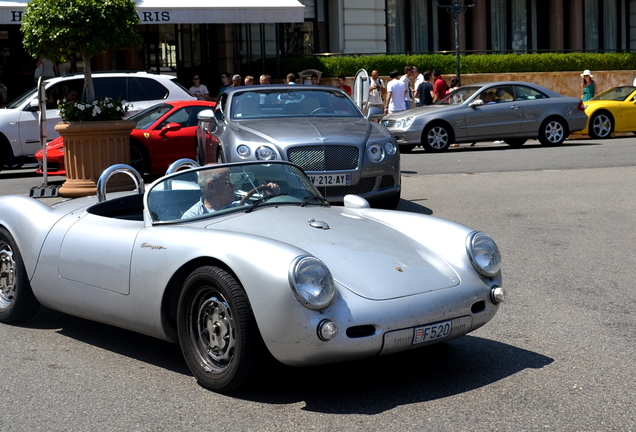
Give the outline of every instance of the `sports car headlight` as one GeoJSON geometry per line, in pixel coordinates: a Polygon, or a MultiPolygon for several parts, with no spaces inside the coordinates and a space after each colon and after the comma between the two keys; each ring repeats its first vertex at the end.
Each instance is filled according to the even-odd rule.
{"type": "Polygon", "coordinates": [[[328,268],[322,261],[315,257],[309,256],[302,256],[295,259],[291,264],[289,276],[291,288],[298,301],[304,306],[312,310],[321,310],[327,308],[332,302],[335,296],[335,288],[332,276],[328,268]]]}
{"type": "Polygon", "coordinates": [[[467,252],[471,262],[476,271],[483,276],[490,278],[494,277],[500,272],[501,266],[501,257],[500,252],[495,242],[486,234],[482,232],[474,231],[467,238],[467,252]]]}
{"type": "Polygon", "coordinates": [[[395,126],[396,128],[405,129],[409,128],[412,124],[416,117],[412,116],[408,116],[408,117],[400,119],[396,121],[395,126]]]}
{"type": "Polygon", "coordinates": [[[257,160],[266,160],[264,161],[276,160],[276,151],[270,147],[266,146],[261,146],[256,149],[255,154],[257,160]]]}
{"type": "Polygon", "coordinates": [[[385,152],[381,145],[377,143],[373,143],[367,147],[367,154],[370,161],[374,163],[379,163],[383,161],[385,157],[385,152]]]}
{"type": "Polygon", "coordinates": [[[242,144],[237,147],[236,151],[239,157],[243,158],[247,158],[251,155],[251,151],[249,147],[249,146],[242,144]]]}
{"type": "Polygon", "coordinates": [[[388,141],[390,142],[385,143],[385,150],[388,155],[392,155],[396,154],[397,150],[397,145],[392,141],[388,141]]]}

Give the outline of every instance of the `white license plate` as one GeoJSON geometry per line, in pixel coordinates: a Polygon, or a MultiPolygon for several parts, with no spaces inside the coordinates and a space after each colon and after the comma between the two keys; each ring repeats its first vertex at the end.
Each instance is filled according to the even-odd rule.
{"type": "Polygon", "coordinates": [[[323,174],[321,175],[308,175],[314,186],[351,186],[351,174],[323,174]]]}
{"type": "Polygon", "coordinates": [[[428,325],[415,328],[414,331],[413,345],[431,341],[444,338],[450,335],[452,327],[452,320],[446,321],[428,325]]]}

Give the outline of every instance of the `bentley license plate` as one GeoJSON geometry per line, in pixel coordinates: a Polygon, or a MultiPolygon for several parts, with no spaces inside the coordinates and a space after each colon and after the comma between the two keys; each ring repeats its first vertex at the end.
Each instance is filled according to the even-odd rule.
{"type": "Polygon", "coordinates": [[[452,322],[453,321],[450,320],[415,328],[414,332],[413,345],[426,342],[432,341],[438,339],[444,338],[450,335],[452,327],[452,322]]]}
{"type": "Polygon", "coordinates": [[[309,175],[309,177],[312,182],[314,186],[351,186],[351,174],[322,174],[320,175],[309,175]]]}

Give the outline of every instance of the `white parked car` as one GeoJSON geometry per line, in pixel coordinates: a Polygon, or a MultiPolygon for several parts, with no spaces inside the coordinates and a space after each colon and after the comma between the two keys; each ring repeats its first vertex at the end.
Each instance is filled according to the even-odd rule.
{"type": "MultiPolygon", "coordinates": [[[[176,82],[174,77],[166,75],[157,75],[144,72],[94,72],[93,78],[96,97],[122,98],[130,103],[129,115],[133,114],[158,103],[171,100],[195,100],[185,88],[176,82]]],[[[5,167],[30,161],[35,161],[32,156],[41,148],[40,141],[37,89],[33,88],[0,110],[0,170],[5,167]]],[[[75,92],[81,101],[84,85],[84,74],[75,74],[46,80],[45,87],[47,106],[46,114],[47,124],[47,140],[51,141],[59,136],[54,127],[59,121],[57,101],[68,97],[71,92],[75,92]]]]}

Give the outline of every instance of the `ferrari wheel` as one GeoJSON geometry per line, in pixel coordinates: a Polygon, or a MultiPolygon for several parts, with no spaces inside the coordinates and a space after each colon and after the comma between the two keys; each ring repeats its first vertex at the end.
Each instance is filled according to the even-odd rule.
{"type": "Polygon", "coordinates": [[[130,155],[131,165],[139,174],[143,175],[149,171],[149,165],[148,160],[147,153],[143,145],[131,142],[130,145],[130,155]]]}
{"type": "Polygon", "coordinates": [[[605,139],[610,137],[614,130],[614,120],[612,116],[607,112],[600,111],[596,113],[590,118],[589,123],[589,127],[588,132],[591,137],[597,139],[605,139]]]}
{"type": "Polygon", "coordinates": [[[194,376],[203,387],[220,392],[229,392],[237,390],[246,385],[256,374],[262,342],[244,290],[229,273],[219,267],[207,266],[198,269],[191,273],[185,282],[179,300],[177,319],[179,340],[184,357],[194,376]]]}
{"type": "Polygon", "coordinates": [[[426,151],[432,151],[439,152],[448,150],[450,146],[452,138],[452,132],[446,126],[439,124],[427,126],[423,133],[422,144],[426,151]]]}
{"type": "Polygon", "coordinates": [[[14,239],[6,229],[0,227],[0,322],[9,323],[18,323],[26,320],[35,314],[39,306],[39,304],[32,291],[21,256],[14,239]]]}
{"type": "Polygon", "coordinates": [[[564,141],[568,134],[566,126],[562,120],[557,118],[547,118],[542,124],[540,128],[538,138],[541,144],[547,146],[552,146],[561,145],[564,141]]]}

